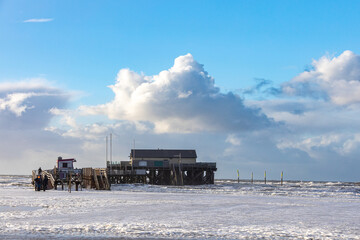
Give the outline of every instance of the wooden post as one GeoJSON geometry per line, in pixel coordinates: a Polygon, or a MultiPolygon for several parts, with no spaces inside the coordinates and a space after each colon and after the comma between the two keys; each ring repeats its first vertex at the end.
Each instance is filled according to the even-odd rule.
{"type": "Polygon", "coordinates": [[[35,181],[36,175],[35,170],[33,170],[32,173],[32,182],[35,186],[36,185],[34,179],[35,181]]]}
{"type": "Polygon", "coordinates": [[[253,185],[253,173],[252,171],[251,178],[251,182],[253,185]]]}
{"type": "Polygon", "coordinates": [[[239,170],[237,170],[238,182],[239,184],[239,170]]]}
{"type": "Polygon", "coordinates": [[[264,176],[264,184],[266,184],[266,171],[265,169],[264,176]]]}
{"type": "Polygon", "coordinates": [[[180,184],[181,186],[184,185],[183,182],[183,173],[181,167],[181,153],[179,153],[179,172],[180,176],[179,174],[180,178],[180,184]]]}
{"type": "Polygon", "coordinates": [[[283,170],[281,173],[281,185],[283,185],[283,170]]]}
{"type": "Polygon", "coordinates": [[[54,190],[57,190],[57,182],[58,184],[57,180],[57,178],[54,182],[54,190]]]}
{"type": "Polygon", "coordinates": [[[68,175],[69,179],[68,186],[68,190],[70,194],[71,192],[71,171],[68,175]]]}

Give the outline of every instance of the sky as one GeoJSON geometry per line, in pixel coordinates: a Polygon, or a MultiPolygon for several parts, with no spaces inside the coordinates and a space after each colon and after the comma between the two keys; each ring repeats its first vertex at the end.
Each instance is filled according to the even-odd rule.
{"type": "Polygon", "coordinates": [[[39,1],[1,0],[0,5],[0,150],[1,174],[30,174],[32,169],[54,167],[58,156],[76,158],[78,167],[105,167],[105,138],[111,133],[113,137],[113,161],[127,161],[131,148],[187,149],[196,149],[199,161],[217,162],[216,178],[236,178],[238,168],[242,179],[247,179],[253,172],[254,178],[263,179],[265,169],[269,179],[279,179],[283,170],[285,179],[298,180],[359,181],[360,111],[360,14],[360,3],[355,1],[160,1],[39,1]]]}

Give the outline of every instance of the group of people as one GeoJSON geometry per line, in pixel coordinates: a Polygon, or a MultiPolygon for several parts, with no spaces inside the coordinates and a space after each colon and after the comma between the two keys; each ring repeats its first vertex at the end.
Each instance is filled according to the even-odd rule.
{"type": "Polygon", "coordinates": [[[38,174],[34,180],[35,190],[36,191],[41,191],[42,188],[44,192],[47,188],[48,184],[48,178],[46,174],[45,173],[43,178],[42,175],[42,170],[40,167],[38,170],[38,174]]]}

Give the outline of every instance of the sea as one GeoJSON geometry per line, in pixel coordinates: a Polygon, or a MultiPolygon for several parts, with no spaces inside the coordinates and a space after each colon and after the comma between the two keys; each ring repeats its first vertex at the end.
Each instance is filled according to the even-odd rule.
{"type": "Polygon", "coordinates": [[[348,182],[284,181],[269,181],[265,184],[261,181],[216,180],[214,185],[186,186],[161,186],[142,184],[124,184],[112,185],[111,191],[98,191],[90,189],[81,189],[77,191],[60,190],[34,191],[30,176],[20,176],[0,175],[0,239],[360,239],[360,183],[348,182]]]}

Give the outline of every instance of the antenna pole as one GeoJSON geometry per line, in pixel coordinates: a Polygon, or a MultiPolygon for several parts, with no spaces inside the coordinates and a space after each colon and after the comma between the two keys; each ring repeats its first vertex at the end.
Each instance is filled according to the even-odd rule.
{"type": "Polygon", "coordinates": [[[132,173],[133,171],[133,166],[135,158],[135,138],[133,143],[134,145],[133,157],[132,161],[132,165],[131,163],[132,166],[132,173]]]}
{"type": "Polygon", "coordinates": [[[110,161],[112,164],[112,133],[110,133],[110,161]]]}
{"type": "Polygon", "coordinates": [[[108,165],[108,136],[106,136],[106,165],[108,165]]]}
{"type": "Polygon", "coordinates": [[[112,133],[110,133],[110,173],[112,169],[112,133]]]}

